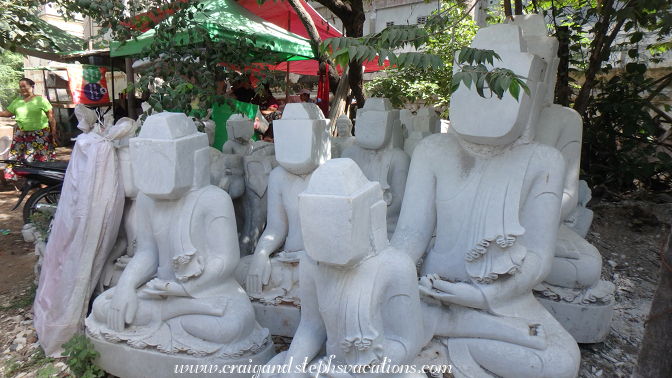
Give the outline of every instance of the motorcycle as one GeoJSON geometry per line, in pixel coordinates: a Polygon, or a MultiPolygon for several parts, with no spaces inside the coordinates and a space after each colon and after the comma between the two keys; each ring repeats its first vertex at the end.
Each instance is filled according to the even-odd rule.
{"type": "Polygon", "coordinates": [[[37,187],[42,187],[33,193],[27,200],[23,208],[23,219],[25,224],[30,223],[32,215],[38,211],[46,214],[51,217],[55,214],[56,208],[60,195],[68,163],[66,162],[30,162],[23,160],[0,160],[0,163],[12,164],[12,170],[16,175],[25,179],[24,184],[21,190],[21,194],[17,202],[11,210],[16,210],[21,204],[30,191],[37,187]]]}

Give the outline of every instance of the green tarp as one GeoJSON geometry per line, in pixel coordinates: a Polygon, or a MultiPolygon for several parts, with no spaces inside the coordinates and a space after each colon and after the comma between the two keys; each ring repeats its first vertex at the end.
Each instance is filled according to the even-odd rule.
{"type": "Polygon", "coordinates": [[[236,100],[232,100],[234,109],[230,106],[226,104],[213,106],[213,112],[211,118],[215,123],[216,125],[213,147],[214,147],[221,151],[223,144],[228,140],[228,136],[226,128],[226,122],[231,115],[236,114],[243,114],[251,119],[255,119],[259,106],[253,104],[241,102],[236,100]]]}
{"type": "MultiPolygon", "coordinates": [[[[239,5],[234,0],[206,0],[201,3],[208,12],[196,12],[195,18],[209,33],[213,39],[239,39],[251,35],[255,36],[257,46],[269,45],[273,42],[271,50],[277,54],[277,62],[285,61],[313,59],[314,53],[308,40],[295,34],[289,32],[269,22],[265,21],[250,11],[239,5]]],[[[156,31],[152,29],[139,36],[137,40],[130,40],[122,47],[119,42],[111,42],[111,57],[140,55],[144,46],[152,42],[156,31]]],[[[187,33],[175,36],[176,41],[185,41],[187,33]]]]}

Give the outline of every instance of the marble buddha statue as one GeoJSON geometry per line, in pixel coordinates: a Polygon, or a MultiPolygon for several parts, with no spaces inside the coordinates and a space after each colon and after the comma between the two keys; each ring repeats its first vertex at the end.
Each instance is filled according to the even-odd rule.
{"type": "MultiPolygon", "coordinates": [[[[579,179],[583,122],[580,115],[573,109],[552,103],[554,92],[549,90],[542,107],[534,136],[535,141],[554,147],[560,151],[565,161],[566,171],[555,249],[554,261],[549,274],[542,283],[535,288],[535,294],[540,302],[563,326],[579,343],[595,343],[604,341],[611,331],[611,322],[614,304],[614,283],[600,280],[602,264],[602,257],[597,249],[584,239],[586,229],[583,214],[588,213],[588,226],[592,218],[592,212],[582,206],[577,206],[581,201],[584,205],[589,199],[579,200],[582,196],[579,179]],[[582,236],[577,228],[568,227],[568,219],[582,219],[580,223],[585,231],[582,236]]],[[[550,89],[555,87],[556,69],[559,59],[557,55],[558,43],[556,38],[548,36],[544,18],[540,15],[520,15],[508,23],[521,27],[529,51],[541,57],[551,67],[545,72],[550,89]]]]}
{"type": "Polygon", "coordinates": [[[402,125],[399,119],[399,110],[394,110],[389,100],[384,98],[369,98],[361,109],[357,110],[357,132],[356,143],[345,150],[340,157],[353,159],[369,180],[378,182],[384,192],[384,199],[388,205],[387,213],[388,231],[388,236],[391,236],[395,229],[403,198],[410,161],[410,157],[397,145],[403,146],[403,135],[402,125]]]}
{"type": "Polygon", "coordinates": [[[331,137],[331,158],[339,158],[345,149],[356,143],[356,138],[352,134],[352,122],[347,115],[342,115],[336,120],[336,124],[337,136],[331,137]]]}
{"type": "MultiPolygon", "coordinates": [[[[268,365],[286,365],[289,373],[275,374],[284,377],[308,376],[309,367],[304,366],[303,373],[296,373],[305,362],[322,369],[318,374],[325,377],[386,376],[385,364],[411,365],[422,347],[422,320],[415,265],[408,255],[390,246],[387,239],[386,222],[386,204],[383,200],[379,183],[369,181],[351,159],[335,159],[327,162],[315,170],[305,191],[299,195],[299,210],[306,253],[300,263],[301,297],[301,321],[288,351],[277,355],[268,365]],[[353,369],[345,373],[333,373],[339,369],[353,369]],[[326,357],[321,353],[326,345],[326,357]]],[[[417,377],[427,377],[418,370],[417,377]]]]}
{"type": "Polygon", "coordinates": [[[439,340],[438,347],[445,349],[455,377],[577,377],[581,355],[576,342],[558,322],[534,297],[532,290],[548,276],[553,262],[565,177],[565,162],[557,149],[534,141],[534,133],[549,85],[545,82],[548,65],[538,56],[529,52],[519,25],[501,24],[479,30],[471,47],[494,50],[502,57],[501,66],[509,68],[525,79],[531,95],[521,94],[519,101],[507,93],[501,100],[494,96],[480,97],[473,88],[460,87],[451,98],[451,128],[449,133],[429,135],[416,147],[410,169],[400,217],[391,244],[400,250],[409,252],[413,260],[422,264],[420,286],[423,308],[426,341],[439,340]]]}
{"type": "Polygon", "coordinates": [[[222,145],[222,153],[227,154],[235,154],[243,156],[251,155],[254,147],[254,141],[251,139],[254,134],[254,120],[252,120],[243,115],[238,114],[234,114],[226,121],[226,125],[228,140],[222,145]]]}
{"type": "Polygon", "coordinates": [[[237,274],[239,281],[244,284],[246,290],[251,297],[270,304],[291,303],[299,303],[297,290],[298,274],[296,267],[305,250],[298,209],[298,196],[308,185],[312,172],[329,158],[331,150],[328,124],[317,105],[310,103],[296,103],[287,105],[283,113],[283,118],[274,122],[275,156],[279,165],[270,173],[267,195],[267,225],[259,240],[253,255],[247,257],[242,261],[237,274]]]}
{"type": "Polygon", "coordinates": [[[210,185],[208,141],[206,135],[197,131],[193,121],[181,113],[164,112],[147,117],[138,137],[130,141],[131,159],[135,184],[139,190],[136,212],[137,221],[135,254],[122,273],[117,285],[96,297],[91,315],[86,319],[87,333],[95,340],[94,344],[101,353],[101,368],[121,378],[143,376],[143,371],[129,362],[139,359],[137,364],[157,369],[156,376],[162,376],[161,366],[185,362],[198,363],[200,358],[219,363],[265,363],[273,354],[269,333],[256,322],[250,300],[232,275],[240,259],[234,211],[231,199],[225,191],[210,185]],[[120,365],[121,355],[126,361],[120,365]]]}

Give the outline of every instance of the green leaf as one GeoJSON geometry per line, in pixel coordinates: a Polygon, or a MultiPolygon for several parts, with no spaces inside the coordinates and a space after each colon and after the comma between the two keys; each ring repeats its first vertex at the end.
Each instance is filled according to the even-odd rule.
{"type": "Polygon", "coordinates": [[[518,85],[517,80],[511,80],[511,82],[508,89],[510,93],[516,100],[517,101],[519,101],[520,86],[518,85]]]}
{"type": "Polygon", "coordinates": [[[408,57],[408,53],[401,53],[397,56],[396,65],[400,68],[405,68],[406,63],[404,62],[406,61],[408,57]]]}
{"type": "MultiPolygon", "coordinates": [[[[379,55],[376,50],[377,49],[372,48],[368,48],[369,50],[369,54],[366,58],[366,60],[370,62],[374,61],[377,55],[379,55]]],[[[380,65],[380,62],[379,63],[380,65]]]]}
{"type": "Polygon", "coordinates": [[[462,79],[461,79],[465,86],[469,89],[471,89],[472,79],[472,75],[469,73],[463,72],[465,73],[461,73],[462,79]]]}
{"type": "Polygon", "coordinates": [[[351,46],[347,48],[347,52],[348,50],[349,60],[353,61],[356,60],[357,52],[357,46],[351,46]]]}
{"type": "MultiPolygon", "coordinates": [[[[360,45],[355,48],[357,52],[355,57],[354,60],[358,62],[363,62],[364,58],[370,53],[367,47],[368,46],[360,45]]],[[[375,57],[375,52],[374,55],[375,57]]]]}
{"type": "Polygon", "coordinates": [[[484,92],[485,78],[486,78],[485,74],[478,74],[478,79],[476,83],[476,88],[477,92],[481,97],[485,98],[484,92]]]}

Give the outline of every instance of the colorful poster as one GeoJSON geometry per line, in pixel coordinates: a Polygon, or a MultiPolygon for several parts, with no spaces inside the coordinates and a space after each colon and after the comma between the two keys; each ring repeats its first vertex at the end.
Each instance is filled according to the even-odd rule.
{"type": "Polygon", "coordinates": [[[74,104],[102,104],[110,102],[105,75],[107,68],[95,66],[83,65],[68,65],[67,70],[69,78],[69,83],[72,99],[74,104]]]}

